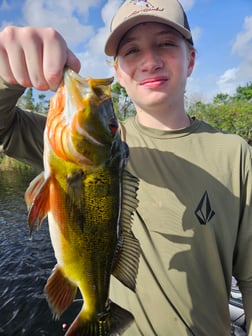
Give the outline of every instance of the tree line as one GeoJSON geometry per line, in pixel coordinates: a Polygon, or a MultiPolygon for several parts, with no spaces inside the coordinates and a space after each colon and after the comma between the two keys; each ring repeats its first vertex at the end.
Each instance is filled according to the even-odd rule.
{"type": "Polygon", "coordinates": [[[211,103],[196,102],[189,107],[189,115],[194,116],[197,118],[205,121],[219,129],[220,129],[226,132],[238,134],[248,141],[252,146],[252,83],[248,83],[244,86],[239,86],[236,90],[235,94],[231,96],[227,94],[220,93],[216,95],[211,103]]]}
{"type": "MultiPolygon", "coordinates": [[[[219,93],[213,98],[212,102],[205,103],[201,101],[197,101],[189,105],[188,109],[188,113],[190,116],[194,116],[198,119],[205,121],[213,126],[226,132],[238,134],[252,144],[252,81],[244,86],[237,87],[235,94],[231,95],[219,93]]],[[[113,101],[115,112],[119,119],[123,120],[130,116],[135,115],[136,112],[134,106],[125,89],[116,81],[111,88],[113,101]]],[[[43,114],[47,114],[49,107],[49,100],[45,94],[39,94],[37,99],[35,100],[32,88],[28,88],[22,97],[20,97],[18,104],[21,108],[43,114]]]]}

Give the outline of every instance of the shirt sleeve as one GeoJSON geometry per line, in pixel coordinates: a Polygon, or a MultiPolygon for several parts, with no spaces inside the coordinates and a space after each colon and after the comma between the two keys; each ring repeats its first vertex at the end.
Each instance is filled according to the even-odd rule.
{"type": "Polygon", "coordinates": [[[248,332],[248,336],[252,336],[252,169],[251,146],[247,152],[246,158],[245,173],[243,177],[241,184],[243,189],[241,200],[241,206],[240,223],[238,235],[234,260],[235,261],[234,268],[234,274],[238,282],[239,287],[242,294],[247,327],[248,332]]]}
{"type": "Polygon", "coordinates": [[[36,167],[41,168],[43,167],[43,135],[46,119],[46,117],[35,113],[24,111],[17,107],[16,104],[19,97],[23,94],[25,89],[18,85],[8,85],[0,79],[0,143],[5,154],[36,167]]]}

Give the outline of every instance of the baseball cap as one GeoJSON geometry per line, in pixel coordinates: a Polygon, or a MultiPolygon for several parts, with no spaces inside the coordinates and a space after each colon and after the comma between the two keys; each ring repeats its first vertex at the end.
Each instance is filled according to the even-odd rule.
{"type": "Polygon", "coordinates": [[[109,35],[105,45],[105,53],[109,56],[116,56],[119,43],[128,30],[140,23],[149,22],[154,22],[166,24],[175,29],[183,35],[185,39],[189,41],[193,45],[192,37],[187,17],[181,4],[176,0],[125,0],[113,18],[110,27],[110,35],[109,35]]]}

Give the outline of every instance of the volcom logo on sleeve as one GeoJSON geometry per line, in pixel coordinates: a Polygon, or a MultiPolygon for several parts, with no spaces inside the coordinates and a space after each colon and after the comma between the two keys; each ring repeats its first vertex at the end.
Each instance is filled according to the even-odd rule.
{"type": "Polygon", "coordinates": [[[195,211],[195,214],[201,225],[204,225],[208,223],[212,219],[215,214],[214,210],[212,210],[210,200],[207,191],[206,191],[202,197],[195,211]]]}

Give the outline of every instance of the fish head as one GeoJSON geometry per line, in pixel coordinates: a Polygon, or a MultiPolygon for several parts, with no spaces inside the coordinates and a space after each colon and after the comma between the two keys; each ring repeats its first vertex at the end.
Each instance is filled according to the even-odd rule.
{"type": "Polygon", "coordinates": [[[115,142],[118,142],[120,137],[118,128],[119,126],[117,118],[114,111],[111,96],[111,84],[114,78],[96,79],[90,77],[84,78],[79,75],[69,68],[66,68],[63,81],[55,96],[51,99],[50,108],[47,121],[47,137],[51,147],[56,154],[64,159],[87,165],[97,165],[108,160],[111,153],[111,148],[115,148],[115,142]]]}

